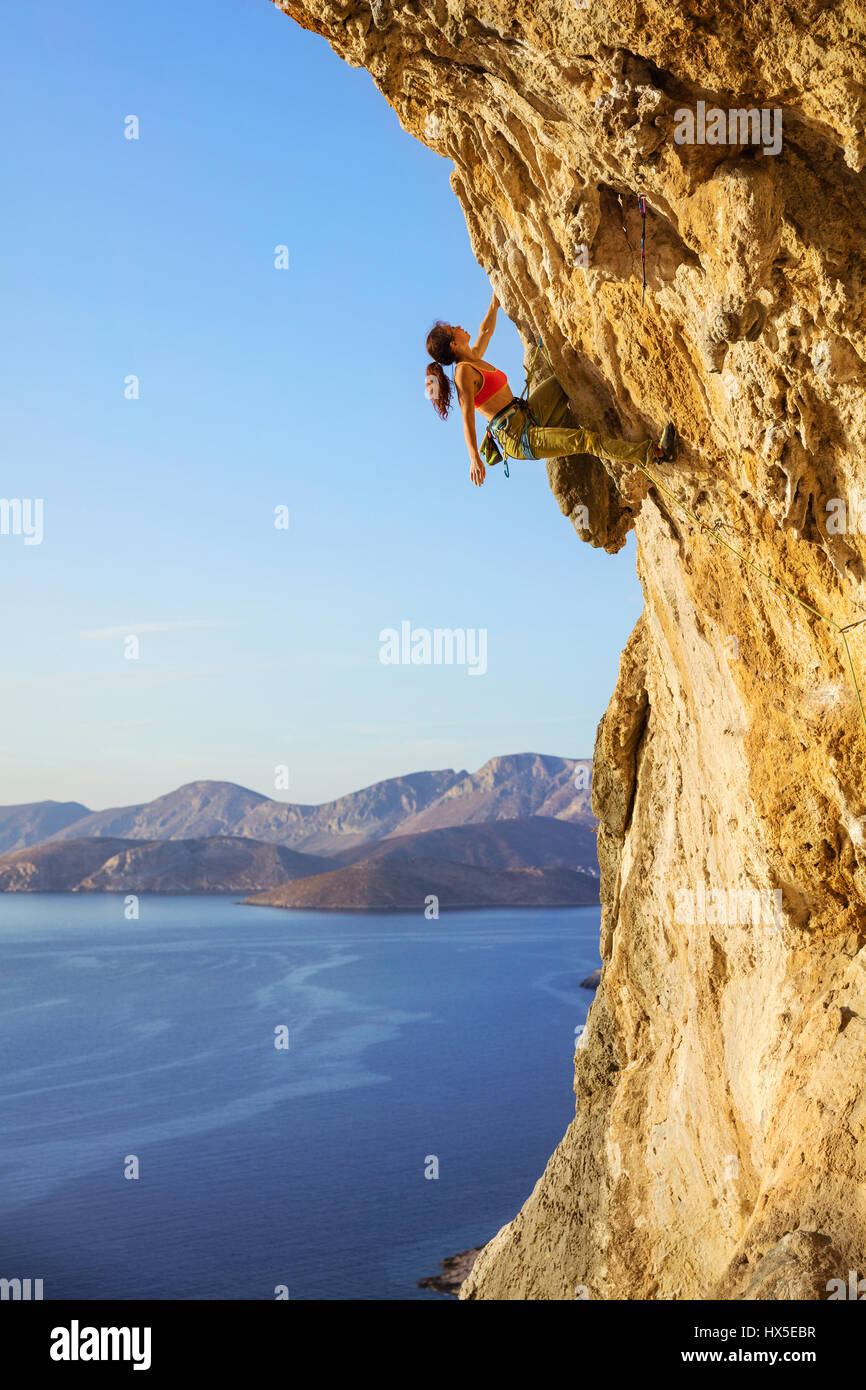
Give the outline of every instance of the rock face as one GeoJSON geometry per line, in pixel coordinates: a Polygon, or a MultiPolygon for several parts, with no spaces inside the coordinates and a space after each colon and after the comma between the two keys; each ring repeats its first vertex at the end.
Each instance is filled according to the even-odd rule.
{"type": "MultiPolygon", "coordinates": [[[[775,584],[843,626],[866,617],[862,536],[864,439],[865,12],[858,0],[745,7],[736,0],[587,4],[563,0],[416,0],[412,3],[283,0],[284,11],[370,73],[406,129],[454,163],[452,186],[464,209],[471,247],[529,349],[539,334],[582,424],[639,439],[672,418],[684,442],[678,464],[657,469],[659,484],[583,457],[548,465],[550,490],[582,539],[613,553],[633,528],[646,607],[624,651],[615,695],[597,734],[593,790],[602,877],[602,980],[576,1054],[577,1115],[524,1208],[481,1254],[460,1296],[487,1299],[668,1298],[825,1298],[828,1279],[863,1266],[866,1229],[863,1077],[866,1072],[866,736],[842,635],[775,584]],[[734,142],[683,142],[684,110],[697,124],[714,108],[734,113],[734,142]],[[641,305],[639,191],[647,196],[646,297],[641,305]],[[766,112],[768,142],[754,143],[748,108],[766,112]],[[765,153],[777,112],[783,125],[779,153],[765,153]]],[[[866,690],[866,625],[848,633],[854,670],[866,690]]],[[[442,448],[463,448],[456,427],[442,448]]]]}

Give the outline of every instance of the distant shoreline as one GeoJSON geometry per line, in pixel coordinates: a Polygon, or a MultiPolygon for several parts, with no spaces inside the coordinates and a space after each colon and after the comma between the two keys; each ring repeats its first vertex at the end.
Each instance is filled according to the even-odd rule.
{"type": "MultiPolygon", "coordinates": [[[[378,915],[416,915],[423,910],[423,904],[378,907],[366,906],[289,906],[251,902],[235,897],[237,890],[179,890],[123,889],[47,890],[36,889],[32,890],[0,890],[0,899],[32,898],[37,897],[88,898],[124,897],[130,895],[140,898],[168,899],[172,897],[195,898],[233,898],[234,905],[267,908],[283,912],[303,912],[378,915]]],[[[544,904],[449,904],[440,908],[440,916],[457,911],[534,911],[551,910],[560,911],[600,907],[600,903],[567,903],[544,904]]]]}

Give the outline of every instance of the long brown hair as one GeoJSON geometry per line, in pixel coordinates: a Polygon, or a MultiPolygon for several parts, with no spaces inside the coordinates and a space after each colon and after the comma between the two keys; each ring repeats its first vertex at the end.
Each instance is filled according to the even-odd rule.
{"type": "Polygon", "coordinates": [[[426,342],[426,350],[433,361],[427,365],[426,372],[425,392],[442,420],[447,417],[451,405],[452,393],[452,382],[443,370],[443,366],[453,365],[457,359],[451,346],[453,335],[453,327],[442,321],[437,321],[429,332],[426,342]]]}

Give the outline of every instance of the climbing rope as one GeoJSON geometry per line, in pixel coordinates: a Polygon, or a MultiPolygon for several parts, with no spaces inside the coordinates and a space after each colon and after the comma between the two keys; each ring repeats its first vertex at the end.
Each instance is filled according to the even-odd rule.
{"type": "MultiPolygon", "coordinates": [[[[526,371],[523,391],[520,398],[528,408],[529,387],[531,382],[539,350],[544,351],[545,358],[556,375],[545,349],[543,349],[542,339],[540,336],[530,366],[526,371]]],[[[506,478],[510,477],[508,456],[503,454],[504,474],[506,478]]],[[[534,420],[534,417],[530,414],[530,418],[534,420]]]]}
{"type": "Polygon", "coordinates": [[[633,260],[635,255],[635,251],[629,235],[626,220],[626,215],[622,195],[617,193],[617,201],[620,209],[621,221],[621,225],[628,248],[633,260]]]}
{"type": "Polygon", "coordinates": [[[778,589],[835,630],[841,635],[863,723],[866,729],[866,710],[846,634],[853,628],[866,623],[866,618],[842,625],[826,615],[777,580],[730,544],[720,533],[721,522],[719,518],[712,525],[702,521],[656,478],[648,468],[639,463],[638,467],[662,493],[706,534],[724,546],[742,562],[778,589]]]}
{"type": "MultiPolygon", "coordinates": [[[[641,242],[640,246],[642,283],[641,306],[644,305],[646,285],[646,220],[647,212],[646,197],[642,192],[637,195],[638,208],[641,218],[641,242]]],[[[620,209],[622,230],[633,261],[636,253],[627,228],[625,209],[622,194],[617,194],[617,201],[620,209]]]]}
{"type": "Polygon", "coordinates": [[[554,370],[549,361],[549,358],[542,344],[542,337],[540,336],[530,365],[525,374],[525,379],[523,391],[520,399],[528,398],[529,387],[533,375],[538,354],[540,350],[544,351],[545,356],[552,371],[554,370]]]}

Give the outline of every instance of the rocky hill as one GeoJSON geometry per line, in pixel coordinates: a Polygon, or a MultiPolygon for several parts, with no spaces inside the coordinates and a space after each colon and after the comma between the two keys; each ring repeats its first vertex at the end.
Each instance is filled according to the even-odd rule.
{"type": "Polygon", "coordinates": [[[311,910],[345,911],[409,912],[424,916],[425,906],[434,895],[441,910],[451,910],[500,906],[517,907],[562,907],[598,903],[598,879],[586,871],[557,868],[490,869],[448,861],[398,857],[363,860],[334,871],[285,884],[244,899],[251,905],[311,910]]]}
{"type": "Polygon", "coordinates": [[[66,802],[45,801],[41,802],[0,807],[0,854],[29,845],[38,843],[61,831],[90,814],[87,807],[78,802],[66,802]]]}
{"type": "MultiPolygon", "coordinates": [[[[531,355],[539,336],[582,424],[607,434],[639,440],[673,419],[683,440],[678,463],[641,473],[579,455],[547,465],[551,497],[580,539],[613,553],[633,530],[645,608],[623,653],[616,690],[599,731],[592,774],[603,899],[602,976],[576,1055],[576,1117],[522,1210],[480,1255],[460,1294],[473,1299],[572,1299],[578,1285],[593,1299],[826,1298],[826,1277],[862,1267],[866,1048],[866,712],[866,626],[866,589],[862,494],[866,427],[866,12],[859,0],[745,6],[736,0],[585,4],[561,0],[451,0],[446,4],[280,2],[282,10],[370,75],[407,130],[454,164],[450,182],[465,214],[469,243],[531,355]],[[646,197],[645,262],[638,195],[646,197]]],[[[551,593],[551,613],[580,598],[551,593]]],[[[441,447],[463,448],[456,428],[441,447]]]]}
{"type": "Polygon", "coordinates": [[[82,880],[98,870],[110,857],[124,853],[131,841],[105,837],[98,839],[69,840],[38,845],[12,851],[0,856],[0,892],[73,892],[82,880]]]}
{"type": "Polygon", "coordinates": [[[0,856],[0,892],[225,893],[247,893],[271,887],[303,875],[320,873],[330,862],[282,847],[242,838],[185,839],[147,842],[109,837],[91,837],[50,842],[0,856]]]}
{"type": "MultiPolygon", "coordinates": [[[[333,873],[361,860],[388,860],[390,865],[417,861],[437,865],[452,887],[461,882],[464,906],[487,906],[497,896],[484,873],[460,877],[454,871],[462,865],[485,870],[493,879],[499,870],[550,869],[549,878],[523,879],[524,905],[545,904],[552,883],[578,893],[573,902],[598,901],[598,872],[595,833],[588,827],[547,817],[464,825],[370,842],[330,859],[247,838],[222,836],[145,841],[105,836],[59,839],[0,855],[0,892],[63,892],[248,893],[273,888],[306,876],[332,877],[333,873]],[[556,878],[556,870],[576,871],[578,878],[556,878]],[[481,900],[472,902],[474,883],[481,900]]],[[[388,875],[343,874],[337,881],[341,907],[365,910],[375,906],[369,891],[370,883],[400,882],[400,871],[391,867],[388,875]],[[350,898],[353,884],[360,892],[356,903],[350,898]]]]}
{"type": "Polygon", "coordinates": [[[596,834],[592,828],[579,822],[564,821],[547,816],[535,816],[450,827],[408,835],[393,836],[339,852],[334,858],[340,864],[352,863],[361,859],[382,858],[431,858],[490,868],[553,867],[581,868],[598,874],[596,834]]]}

